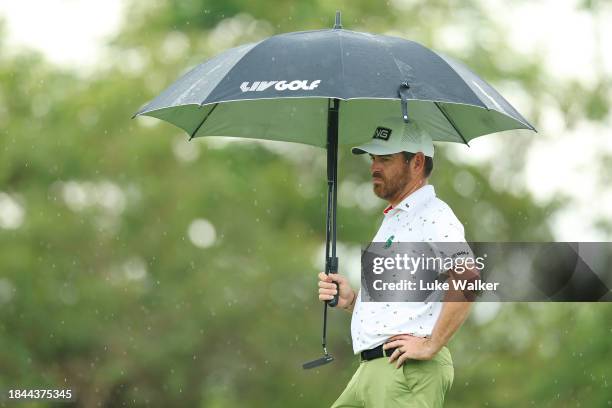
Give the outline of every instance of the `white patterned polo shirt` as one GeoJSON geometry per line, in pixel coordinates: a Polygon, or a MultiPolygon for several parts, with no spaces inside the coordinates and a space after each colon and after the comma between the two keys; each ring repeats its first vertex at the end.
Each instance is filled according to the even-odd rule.
{"type": "MultiPolygon", "coordinates": [[[[395,207],[388,206],[384,211],[384,219],[372,242],[465,242],[464,228],[448,205],[436,197],[434,187],[430,185],[425,185],[412,193],[395,207]]],[[[442,302],[362,302],[360,289],[352,314],[351,329],[354,354],[378,346],[394,335],[407,333],[422,337],[430,336],[442,309],[442,302]]]]}

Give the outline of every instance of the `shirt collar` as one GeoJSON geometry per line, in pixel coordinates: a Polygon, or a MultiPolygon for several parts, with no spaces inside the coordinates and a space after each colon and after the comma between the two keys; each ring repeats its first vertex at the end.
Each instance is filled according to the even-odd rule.
{"type": "Polygon", "coordinates": [[[388,205],[383,212],[384,215],[387,215],[395,210],[399,210],[410,211],[419,203],[427,201],[432,198],[436,196],[434,187],[428,184],[421,187],[415,191],[410,194],[395,207],[388,205]]]}

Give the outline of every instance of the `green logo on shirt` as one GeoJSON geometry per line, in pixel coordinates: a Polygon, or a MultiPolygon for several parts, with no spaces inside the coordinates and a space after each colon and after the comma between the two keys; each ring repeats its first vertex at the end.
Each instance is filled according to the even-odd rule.
{"type": "Polygon", "coordinates": [[[389,248],[392,244],[394,237],[394,235],[391,236],[387,239],[384,247],[385,249],[389,248]]]}

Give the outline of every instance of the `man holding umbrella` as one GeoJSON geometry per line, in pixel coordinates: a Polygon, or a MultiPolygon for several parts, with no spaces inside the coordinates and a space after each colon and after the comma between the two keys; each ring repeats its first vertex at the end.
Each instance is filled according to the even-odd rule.
{"type": "Polygon", "coordinates": [[[476,137],[506,130],[535,128],[491,86],[462,63],[415,42],[396,37],[344,30],[339,10],[332,29],[279,34],[259,41],[234,47],[194,67],[133,115],[155,117],[175,125],[187,132],[191,139],[210,136],[227,136],[300,143],[325,148],[327,156],[327,187],[325,274],[321,275],[320,298],[327,301],[323,308],[322,357],[302,364],[303,369],[311,369],[334,361],[326,347],[327,310],[337,305],[353,313],[352,328],[354,351],[361,354],[363,363],[335,405],[341,407],[440,406],[452,381],[453,369],[446,343],[464,320],[468,311],[468,303],[411,302],[395,303],[363,302],[342,276],[337,274],[339,262],[336,255],[337,158],[338,146],[360,144],[374,133],[371,142],[356,149],[355,153],[369,153],[372,158],[372,172],[375,194],[391,203],[374,241],[390,242],[464,242],[463,228],[447,205],[435,197],[434,189],[426,183],[432,167],[433,147],[430,136],[437,141],[467,144],[476,137]],[[395,370],[381,358],[384,354],[402,370],[395,370]]]}
{"type": "MultiPolygon", "coordinates": [[[[352,313],[351,331],[354,351],[361,359],[360,366],[343,392],[332,407],[441,407],[453,380],[453,368],[451,356],[446,344],[468,315],[470,302],[408,302],[398,303],[362,302],[359,294],[352,289],[346,277],[339,274],[326,274],[322,272],[319,276],[319,300],[328,301],[338,294],[338,307],[352,313]]],[[[374,134],[370,142],[352,149],[353,154],[369,154],[372,160],[370,169],[375,195],[389,202],[381,226],[373,242],[465,242],[463,227],[447,204],[436,197],[434,187],[427,183],[433,167],[434,146],[431,139],[414,120],[407,124],[400,119],[389,118],[374,129],[370,129],[374,134]]]]}

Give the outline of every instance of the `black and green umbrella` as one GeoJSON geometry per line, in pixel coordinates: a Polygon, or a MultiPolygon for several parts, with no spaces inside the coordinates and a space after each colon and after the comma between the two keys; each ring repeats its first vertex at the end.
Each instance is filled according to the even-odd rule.
{"type": "MultiPolygon", "coordinates": [[[[327,149],[328,198],[327,205],[325,273],[337,273],[338,267],[336,252],[336,215],[337,157],[338,145],[357,145],[367,141],[376,128],[379,119],[400,114],[405,122],[414,121],[436,141],[467,143],[478,136],[511,129],[536,129],[494,89],[459,61],[403,38],[343,30],[338,11],[333,29],[297,32],[276,35],[257,42],[232,48],[200,64],[184,75],[135,114],[162,119],[186,131],[190,137],[223,136],[297,142],[327,149]]],[[[324,306],[323,341],[324,357],[305,367],[315,366],[332,360],[326,349],[327,302],[324,306]]],[[[328,303],[335,307],[337,297],[328,303]]]]}

